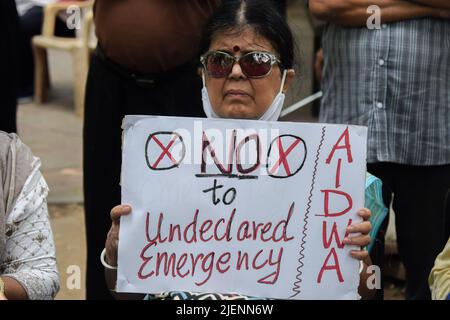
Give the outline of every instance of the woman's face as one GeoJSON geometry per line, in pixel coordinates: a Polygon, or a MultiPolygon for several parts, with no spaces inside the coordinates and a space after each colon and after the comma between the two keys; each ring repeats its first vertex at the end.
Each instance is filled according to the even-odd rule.
{"type": "MultiPolygon", "coordinates": [[[[277,63],[272,66],[272,71],[266,76],[262,78],[247,78],[242,71],[239,63],[235,63],[229,75],[222,78],[215,78],[208,76],[205,71],[205,81],[212,107],[215,113],[222,118],[258,119],[265,113],[280,90],[282,78],[282,73],[277,63]]],[[[222,51],[238,57],[252,51],[262,51],[271,53],[278,57],[278,54],[267,39],[257,35],[251,28],[247,28],[241,33],[233,33],[218,35],[212,41],[208,51],[222,51]]],[[[288,70],[285,83],[283,90],[285,92],[289,86],[294,76],[294,70],[288,70]]]]}

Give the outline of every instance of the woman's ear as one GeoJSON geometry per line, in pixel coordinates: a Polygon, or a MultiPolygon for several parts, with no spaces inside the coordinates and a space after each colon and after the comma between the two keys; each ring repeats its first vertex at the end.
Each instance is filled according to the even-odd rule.
{"type": "Polygon", "coordinates": [[[288,90],[293,81],[295,76],[295,72],[294,69],[287,69],[286,72],[286,77],[285,82],[283,88],[283,93],[286,93],[288,90]]]}

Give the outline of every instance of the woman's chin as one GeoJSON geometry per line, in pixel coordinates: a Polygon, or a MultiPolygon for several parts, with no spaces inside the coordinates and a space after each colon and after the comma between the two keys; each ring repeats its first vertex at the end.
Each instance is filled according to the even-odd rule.
{"type": "Polygon", "coordinates": [[[227,108],[218,114],[223,118],[236,119],[255,119],[259,118],[255,115],[255,111],[248,107],[242,106],[232,106],[228,108],[227,108]]]}

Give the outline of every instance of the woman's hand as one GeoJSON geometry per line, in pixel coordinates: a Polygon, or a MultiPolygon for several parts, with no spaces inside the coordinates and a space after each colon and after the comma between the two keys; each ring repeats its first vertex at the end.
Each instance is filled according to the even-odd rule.
{"type": "Polygon", "coordinates": [[[369,209],[365,208],[358,211],[358,215],[363,218],[363,222],[359,223],[360,224],[351,225],[347,228],[348,236],[344,238],[343,243],[346,245],[353,245],[360,246],[362,250],[354,250],[349,253],[354,258],[358,260],[365,260],[369,255],[368,251],[363,249],[366,246],[370,243],[371,239],[369,235],[372,228],[372,226],[369,220],[371,213],[369,209]],[[351,238],[351,235],[356,233],[360,234],[351,238]]]}
{"type": "MultiPolygon", "coordinates": [[[[112,222],[111,227],[108,233],[106,242],[105,246],[106,252],[105,257],[106,263],[112,266],[117,266],[118,248],[119,239],[120,221],[120,217],[131,213],[132,209],[129,205],[118,205],[112,209],[110,214],[112,222]]],[[[107,286],[110,290],[112,295],[117,299],[130,300],[138,300],[142,299],[146,296],[142,294],[126,293],[116,293],[115,289],[116,285],[117,275],[116,270],[105,269],[105,278],[107,286]]]]}
{"type": "Polygon", "coordinates": [[[112,209],[110,214],[112,222],[111,227],[108,233],[106,242],[105,247],[106,251],[105,258],[107,263],[112,266],[117,266],[118,248],[119,237],[120,223],[120,218],[121,216],[130,214],[132,210],[131,206],[125,205],[118,205],[112,209]]]}

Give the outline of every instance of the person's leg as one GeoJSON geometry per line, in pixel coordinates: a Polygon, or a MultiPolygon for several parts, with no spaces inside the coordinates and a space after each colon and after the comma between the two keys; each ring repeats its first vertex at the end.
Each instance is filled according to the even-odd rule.
{"type": "Polygon", "coordinates": [[[84,122],[84,161],[83,165],[84,173],[84,196],[87,251],[86,299],[110,299],[111,296],[106,286],[103,267],[100,262],[100,254],[104,247],[107,233],[111,225],[110,212],[113,206],[120,204],[120,188],[119,184],[121,149],[121,117],[120,106],[124,89],[119,78],[105,67],[103,63],[94,55],[92,59],[87,82],[86,92],[84,122]]]}
{"type": "Polygon", "coordinates": [[[430,293],[428,285],[428,277],[436,257],[443,248],[446,242],[445,235],[445,222],[444,203],[445,197],[450,187],[450,165],[423,167],[400,165],[394,165],[397,177],[393,205],[396,218],[396,225],[398,248],[406,270],[406,299],[430,299],[430,293]]]}
{"type": "Polygon", "coordinates": [[[17,86],[17,67],[18,63],[17,58],[18,44],[16,40],[19,28],[19,23],[15,3],[13,0],[2,0],[0,3],[0,36],[2,40],[2,44],[0,52],[0,68],[4,81],[0,87],[0,130],[7,132],[17,132],[16,121],[16,114],[17,102],[16,98],[17,86]]]}

